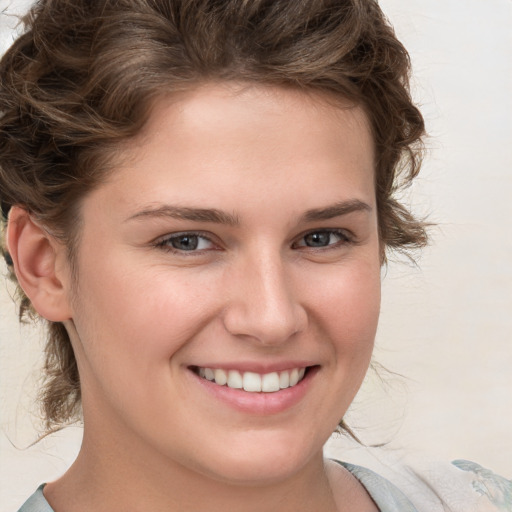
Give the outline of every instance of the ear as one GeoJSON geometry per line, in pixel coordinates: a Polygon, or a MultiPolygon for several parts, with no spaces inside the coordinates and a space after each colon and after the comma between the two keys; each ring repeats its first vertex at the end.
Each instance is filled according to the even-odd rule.
{"type": "Polygon", "coordinates": [[[28,212],[19,206],[13,206],[9,213],[6,239],[8,251],[13,261],[14,270],[19,284],[31,302],[35,310],[43,317],[50,321],[62,322],[72,317],[69,305],[69,275],[66,256],[66,248],[60,243],[32,218],[28,212]]]}

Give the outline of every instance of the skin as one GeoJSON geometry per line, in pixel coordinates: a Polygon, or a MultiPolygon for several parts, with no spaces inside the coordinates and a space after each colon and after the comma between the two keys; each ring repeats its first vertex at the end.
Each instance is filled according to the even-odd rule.
{"type": "Polygon", "coordinates": [[[120,150],[121,160],[108,179],[82,201],[83,224],[77,255],[77,284],[73,286],[64,248],[18,208],[13,210],[8,240],[21,283],[42,315],[65,323],[71,337],[81,376],[85,428],[83,446],[76,462],[60,480],[45,486],[45,495],[56,512],[174,510],[307,511],[377,510],[359,483],[340,467],[323,460],[322,447],[352,401],[368,368],[379,315],[381,250],[376,212],[372,139],[364,113],[359,107],[335,108],[322,97],[292,90],[235,84],[209,84],[176,98],[159,100],[143,133],[120,150]],[[243,410],[209,393],[191,367],[299,365],[315,368],[298,400],[276,412],[251,411],[251,403],[243,410]],[[218,218],[188,219],[175,217],[176,208],[216,210],[218,218]],[[185,251],[176,235],[187,233],[198,249],[185,251]],[[307,245],[321,239],[319,247],[307,245]]]}

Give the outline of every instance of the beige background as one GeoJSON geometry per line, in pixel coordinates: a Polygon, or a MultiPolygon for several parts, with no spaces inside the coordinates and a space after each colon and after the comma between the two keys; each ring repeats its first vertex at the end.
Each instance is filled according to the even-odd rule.
{"type": "MultiPolygon", "coordinates": [[[[383,374],[384,384],[371,372],[353,408],[350,420],[366,443],[390,442],[385,449],[373,451],[354,447],[354,443],[338,439],[329,445],[328,454],[377,467],[381,461],[469,458],[512,479],[512,77],[512,0],[387,0],[380,2],[411,54],[414,66],[414,92],[428,122],[430,152],[420,179],[407,196],[417,211],[430,214],[430,219],[439,225],[432,231],[433,243],[420,257],[418,268],[392,263],[383,272],[384,299],[375,355],[377,361],[405,377],[383,374]]],[[[69,429],[28,449],[36,437],[33,399],[40,356],[40,338],[32,330],[18,327],[15,310],[4,282],[0,280],[0,502],[3,510],[15,510],[40,482],[57,477],[71,461],[79,445],[80,429],[69,429]]],[[[11,39],[12,18],[0,15],[0,49],[6,47],[11,39]]],[[[0,11],[11,2],[19,9],[27,2],[0,0],[0,11]]]]}

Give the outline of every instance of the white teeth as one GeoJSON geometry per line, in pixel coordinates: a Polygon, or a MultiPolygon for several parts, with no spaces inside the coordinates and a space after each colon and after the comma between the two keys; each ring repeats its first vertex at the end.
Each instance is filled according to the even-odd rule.
{"type": "Polygon", "coordinates": [[[279,391],[280,387],[279,380],[279,376],[277,372],[272,373],[264,374],[261,379],[261,388],[263,392],[272,392],[279,391]]]}
{"type": "Polygon", "coordinates": [[[243,386],[243,381],[242,376],[239,371],[233,370],[229,370],[227,383],[228,387],[236,389],[241,389],[243,386]]]}
{"type": "Polygon", "coordinates": [[[260,375],[256,373],[250,372],[245,372],[243,375],[243,390],[250,392],[260,392],[262,389],[262,380],[260,375]]]}
{"type": "Polygon", "coordinates": [[[226,384],[227,382],[227,375],[225,371],[221,369],[215,369],[214,372],[215,379],[215,383],[221,386],[226,384]]]}
{"type": "Polygon", "coordinates": [[[299,379],[299,373],[298,369],[294,368],[290,373],[290,378],[289,383],[290,387],[295,385],[298,383],[299,379]]]}
{"type": "Polygon", "coordinates": [[[200,376],[221,386],[227,385],[229,387],[235,389],[242,389],[248,392],[264,392],[269,393],[274,392],[294,386],[304,378],[306,368],[296,368],[279,372],[271,372],[263,375],[253,372],[241,372],[237,370],[228,370],[207,368],[199,367],[197,372],[200,376]]]}

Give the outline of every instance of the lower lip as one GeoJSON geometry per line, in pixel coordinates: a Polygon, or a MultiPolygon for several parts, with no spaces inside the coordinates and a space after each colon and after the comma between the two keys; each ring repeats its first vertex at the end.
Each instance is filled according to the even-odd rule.
{"type": "Polygon", "coordinates": [[[300,402],[305,396],[319,367],[310,367],[301,381],[293,387],[286,388],[279,391],[267,393],[263,392],[247,392],[241,389],[235,389],[225,386],[221,386],[198,375],[191,370],[189,372],[203,389],[218,400],[241,412],[258,415],[271,415],[286,411],[300,402]]]}

